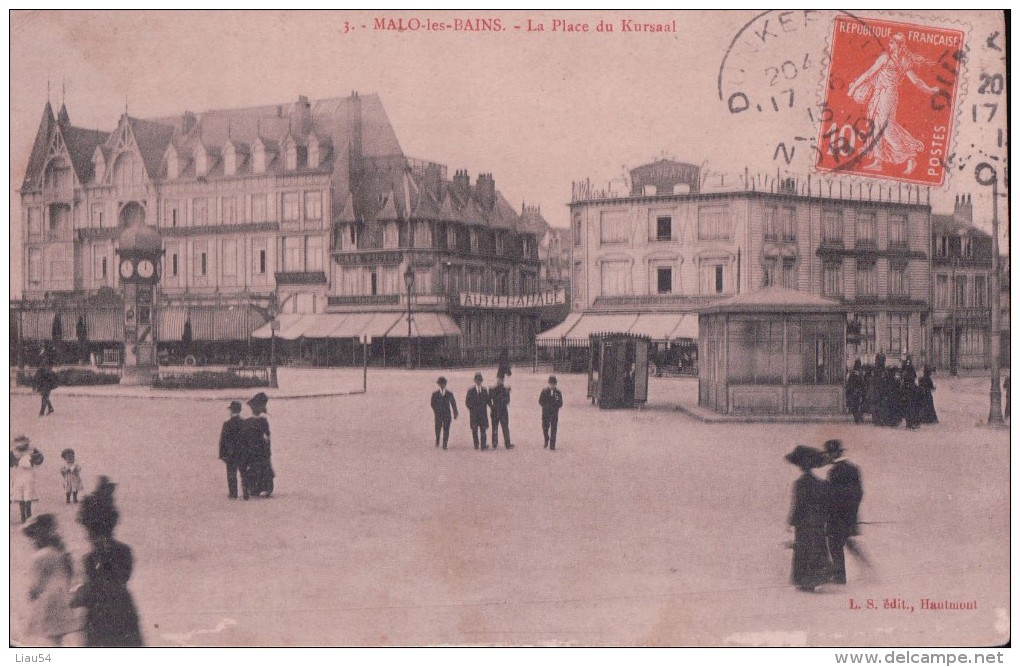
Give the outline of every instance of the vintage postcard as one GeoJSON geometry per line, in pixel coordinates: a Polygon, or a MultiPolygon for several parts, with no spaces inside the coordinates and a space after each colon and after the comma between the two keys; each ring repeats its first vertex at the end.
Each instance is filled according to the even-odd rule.
{"type": "Polygon", "coordinates": [[[521,646],[811,647],[858,650],[890,663],[909,647],[991,650],[1010,641],[1010,318],[1006,21],[1002,11],[557,11],[15,11],[10,14],[10,643],[23,657],[52,646],[212,647],[521,646]]]}

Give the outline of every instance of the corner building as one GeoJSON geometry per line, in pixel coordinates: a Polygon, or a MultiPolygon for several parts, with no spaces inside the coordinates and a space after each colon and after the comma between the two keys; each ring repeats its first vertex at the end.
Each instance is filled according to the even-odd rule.
{"type": "Polygon", "coordinates": [[[360,341],[371,340],[371,357],[401,359],[410,345],[418,364],[495,357],[504,346],[520,357],[533,345],[538,311],[460,308],[459,292],[507,295],[533,294],[538,291],[540,228],[512,208],[498,191],[492,174],[480,174],[473,184],[465,169],[448,178],[446,166],[405,156],[377,95],[311,101],[303,96],[293,103],[147,119],[123,115],[110,133],[74,127],[65,106],[55,115],[47,102],[20,191],[22,206],[23,300],[11,311],[14,330],[21,343],[84,343],[96,349],[120,346],[120,279],[115,265],[117,240],[122,229],[137,222],[157,226],[165,245],[156,323],[161,354],[172,357],[183,346],[204,361],[232,362],[265,354],[271,314],[280,313],[276,336],[282,356],[320,364],[361,363],[360,341]],[[408,340],[406,272],[413,270],[411,335],[408,340]]]}
{"type": "Polygon", "coordinates": [[[540,345],[586,346],[589,333],[612,331],[649,335],[657,346],[656,360],[669,366],[696,363],[697,308],[738,293],[780,286],[834,299],[848,306],[850,339],[847,354],[870,362],[880,350],[893,360],[911,352],[917,360],[926,356],[929,306],[931,215],[925,192],[915,187],[853,186],[813,178],[809,181],[746,176],[741,182],[709,186],[696,165],[663,160],[631,170],[629,187],[598,190],[589,182],[575,183],[572,201],[572,313],[563,324],[539,336],[540,345]]]}

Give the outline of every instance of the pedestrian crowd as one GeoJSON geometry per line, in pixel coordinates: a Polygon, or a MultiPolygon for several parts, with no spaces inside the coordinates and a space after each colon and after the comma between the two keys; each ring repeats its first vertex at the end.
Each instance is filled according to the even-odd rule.
{"type": "Polygon", "coordinates": [[[935,424],[939,421],[934,405],[933,393],[936,389],[931,376],[934,371],[930,366],[924,366],[919,379],[909,354],[905,356],[899,367],[886,365],[886,356],[880,351],[873,366],[864,366],[860,359],[856,360],[847,377],[845,388],[847,408],[857,423],[863,422],[865,414],[869,414],[874,425],[896,428],[903,422],[908,429],[914,430],[925,424],[935,424]]]}
{"type": "Polygon", "coordinates": [[[824,443],[824,450],[800,444],[784,458],[802,470],[802,474],[794,483],[793,498],[788,524],[794,532],[791,581],[799,590],[810,592],[825,583],[847,584],[845,553],[847,549],[865,565],[870,565],[862,550],[853,538],[859,534],[859,507],[863,498],[863,487],[859,468],[845,459],[842,441],[833,439],[824,443]],[[816,476],[814,470],[830,466],[826,480],[816,476]]]}

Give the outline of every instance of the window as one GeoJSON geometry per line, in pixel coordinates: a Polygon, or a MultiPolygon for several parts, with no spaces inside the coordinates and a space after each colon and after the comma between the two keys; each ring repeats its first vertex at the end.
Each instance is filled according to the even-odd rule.
{"type": "Polygon", "coordinates": [[[42,218],[39,208],[27,208],[27,220],[28,230],[30,235],[39,235],[42,231],[42,218]]]}
{"type": "Polygon", "coordinates": [[[871,260],[858,260],[857,264],[856,281],[856,291],[858,296],[870,297],[877,296],[877,271],[875,262],[871,260]]]}
{"type": "Polygon", "coordinates": [[[948,307],[949,303],[949,276],[944,274],[936,274],[935,291],[935,307],[948,307]]]}
{"type": "Polygon", "coordinates": [[[889,246],[906,246],[908,243],[907,228],[907,219],[905,215],[895,214],[889,216],[889,246]]]}
{"type": "Polygon", "coordinates": [[[958,308],[962,307],[966,307],[967,303],[966,297],[967,291],[967,276],[956,276],[955,279],[954,285],[953,306],[958,308]]]}
{"type": "Polygon", "coordinates": [[[668,241],[672,240],[672,221],[671,216],[660,216],[656,218],[656,241],[668,241]]]}
{"type": "Polygon", "coordinates": [[[395,248],[399,247],[399,230],[397,222],[390,222],[388,223],[384,223],[382,231],[383,235],[383,248],[395,248]]]}
{"type": "Polygon", "coordinates": [[[777,285],[778,259],[774,257],[768,257],[763,259],[763,274],[762,287],[768,287],[777,285]]]}
{"type": "Polygon", "coordinates": [[[842,211],[823,210],[821,214],[822,236],[822,243],[829,245],[842,245],[843,241],[842,211]]]}
{"type": "Polygon", "coordinates": [[[232,278],[236,276],[237,272],[237,241],[233,239],[224,239],[222,247],[222,273],[225,278],[232,278]]]}
{"type": "Polygon", "coordinates": [[[101,268],[100,275],[101,279],[105,282],[108,277],[108,258],[104,256],[101,259],[101,268]]]}
{"type": "Polygon", "coordinates": [[[781,283],[784,288],[791,289],[797,289],[796,260],[792,258],[784,258],[782,261],[782,268],[781,283]]]}
{"type": "Polygon", "coordinates": [[[858,212],[856,219],[856,244],[861,245],[872,246],[876,244],[876,216],[874,212],[858,212]]]}
{"type": "Polygon", "coordinates": [[[221,199],[221,224],[230,225],[236,224],[237,220],[236,211],[236,199],[232,196],[228,196],[221,199]]]}
{"type": "Polygon", "coordinates": [[[823,288],[822,293],[826,296],[841,297],[843,294],[842,262],[826,262],[823,267],[823,288]]]}
{"type": "Polygon", "coordinates": [[[285,156],[286,170],[291,171],[296,170],[298,166],[297,147],[293,142],[289,142],[285,148],[285,156]]]}
{"type": "Polygon", "coordinates": [[[973,249],[973,240],[970,236],[966,236],[961,238],[961,247],[962,245],[961,254],[963,257],[972,258],[974,254],[973,249]]]}
{"type": "Polygon", "coordinates": [[[629,293],[628,286],[628,275],[630,268],[628,261],[608,261],[601,264],[601,294],[604,296],[625,295],[629,293]]]}
{"type": "MultiPolygon", "coordinates": [[[[430,225],[427,221],[419,221],[414,224],[414,247],[427,248],[432,246],[432,237],[430,225]]],[[[504,246],[502,234],[497,237],[497,252],[501,254],[506,250],[500,246],[504,246]]]]}
{"type": "Polygon", "coordinates": [[[657,294],[670,294],[672,291],[672,269],[669,267],[659,267],[656,269],[657,283],[657,294]]]}
{"type": "Polygon", "coordinates": [[[479,238],[479,234],[477,230],[472,229],[470,232],[470,249],[472,253],[477,253],[479,250],[480,239],[479,238]]]}
{"type": "Polygon", "coordinates": [[[202,277],[206,276],[208,272],[207,260],[207,252],[204,250],[200,250],[196,246],[196,255],[198,260],[194,266],[194,273],[195,277],[202,277]]]}
{"type": "Polygon", "coordinates": [[[698,213],[698,236],[699,240],[728,240],[730,237],[730,213],[728,207],[700,207],[698,213]]]}
{"type": "Polygon", "coordinates": [[[894,314],[892,313],[888,315],[889,321],[889,352],[902,354],[910,351],[909,342],[909,314],[894,314]]]}
{"type": "Polygon", "coordinates": [[[265,249],[260,249],[258,252],[257,262],[258,260],[258,273],[263,274],[267,273],[267,253],[265,249]]]}
{"type": "Polygon", "coordinates": [[[33,284],[38,284],[42,282],[42,256],[41,249],[37,248],[30,248],[28,251],[28,270],[29,282],[33,284]]]}
{"type": "Polygon", "coordinates": [[[305,219],[310,220],[320,220],[322,217],[322,196],[321,191],[312,191],[304,193],[305,219]]]}
{"type": "Polygon", "coordinates": [[[253,171],[256,173],[261,173],[265,172],[266,166],[266,153],[264,145],[259,140],[255,145],[253,151],[253,171]]]}
{"type": "Polygon", "coordinates": [[[890,263],[889,288],[890,295],[895,296],[906,296],[908,293],[908,280],[907,267],[906,263],[890,263]]]}
{"type": "Polygon", "coordinates": [[[206,198],[196,198],[193,203],[193,220],[194,226],[202,226],[208,224],[208,203],[206,198]]]}
{"type": "Polygon", "coordinates": [[[304,237],[296,236],[283,237],[283,270],[289,272],[304,271],[303,252],[304,237]]]}
{"type": "Polygon", "coordinates": [[[774,207],[765,207],[764,212],[764,236],[765,240],[778,240],[779,236],[778,223],[778,209],[774,207]]]}
{"type": "Polygon", "coordinates": [[[265,194],[253,194],[251,198],[252,213],[251,218],[252,222],[258,223],[267,222],[267,198],[265,194]]]}
{"type": "Polygon", "coordinates": [[[725,274],[725,267],[726,261],[716,261],[708,262],[704,261],[700,264],[699,273],[700,293],[705,294],[720,294],[724,292],[726,287],[725,274]]]}
{"type": "Polygon", "coordinates": [[[164,225],[172,227],[177,227],[179,223],[179,206],[177,201],[173,200],[169,200],[165,202],[164,209],[164,225]]]}
{"type": "Polygon", "coordinates": [[[935,255],[939,256],[944,257],[948,256],[948,249],[949,245],[947,236],[941,236],[936,239],[935,255]]]}
{"type": "Polygon", "coordinates": [[[857,316],[860,326],[860,335],[861,341],[859,351],[862,354],[874,354],[876,351],[876,326],[877,316],[873,314],[863,314],[857,316]]]}
{"type": "Polygon", "coordinates": [[[265,275],[267,272],[267,245],[265,239],[253,239],[251,246],[252,268],[252,273],[256,275],[265,275]]]}
{"type": "Polygon", "coordinates": [[[495,240],[495,250],[497,255],[503,255],[505,251],[505,240],[503,235],[499,233],[496,233],[495,240]]]}
{"type": "Polygon", "coordinates": [[[969,354],[982,355],[986,353],[985,343],[986,339],[986,334],[985,330],[976,328],[968,327],[961,332],[960,343],[960,353],[965,354],[969,354]]]}
{"type": "Polygon", "coordinates": [[[580,246],[582,242],[582,223],[581,219],[579,215],[574,217],[573,224],[573,246],[580,246]]]}
{"type": "Polygon", "coordinates": [[[208,156],[205,150],[200,148],[201,149],[196,150],[194,156],[195,168],[196,176],[205,176],[207,171],[208,163],[208,156]]]}
{"type": "Polygon", "coordinates": [[[297,221],[299,218],[299,200],[298,193],[294,192],[288,192],[282,194],[282,219],[285,221],[297,221]]]}
{"type": "Polygon", "coordinates": [[[309,236],[307,239],[307,260],[306,271],[323,271],[323,238],[320,236],[309,236]]]}
{"type": "Polygon", "coordinates": [[[378,279],[376,271],[371,271],[369,276],[370,280],[370,295],[377,295],[378,291],[378,279]]]}
{"type": "Polygon", "coordinates": [[[609,243],[626,243],[629,239],[629,227],[627,217],[625,213],[613,212],[605,212],[601,214],[600,225],[600,242],[604,244],[609,243]]]}
{"type": "Polygon", "coordinates": [[[795,241],[797,237],[796,230],[796,210],[791,207],[786,207],[781,209],[782,221],[782,232],[784,241],[795,241]]]}
{"type": "Polygon", "coordinates": [[[171,276],[177,277],[179,273],[179,259],[177,253],[173,253],[171,256],[171,276]]]}
{"type": "Polygon", "coordinates": [[[750,382],[758,384],[778,384],[782,382],[784,373],[784,329],[782,321],[759,320],[747,318],[734,318],[729,325],[730,334],[729,339],[730,367],[731,379],[735,382],[750,382]]]}
{"type": "Polygon", "coordinates": [[[986,307],[988,304],[988,293],[986,285],[986,278],[982,275],[974,275],[974,294],[973,305],[976,307],[986,307]]]}
{"type": "Polygon", "coordinates": [[[104,208],[103,204],[97,204],[93,203],[91,207],[90,212],[90,226],[99,228],[103,227],[104,217],[104,208]]]}
{"type": "Polygon", "coordinates": [[[453,250],[457,250],[457,235],[456,228],[452,225],[447,227],[446,233],[447,243],[447,248],[453,250]]]}

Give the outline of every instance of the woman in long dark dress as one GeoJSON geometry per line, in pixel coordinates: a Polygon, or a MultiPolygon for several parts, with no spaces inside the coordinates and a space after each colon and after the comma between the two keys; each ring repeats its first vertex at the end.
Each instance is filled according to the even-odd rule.
{"type": "Polygon", "coordinates": [[[795,535],[791,576],[791,581],[799,590],[810,592],[820,585],[832,580],[833,569],[826,539],[826,521],[828,505],[828,482],[814,476],[811,470],[825,464],[825,454],[816,448],[799,445],[789,454],[785,456],[786,460],[800,468],[803,473],[794,484],[793,501],[788,523],[794,528],[795,535]]]}
{"type": "Polygon", "coordinates": [[[935,386],[931,377],[931,367],[925,365],[922,376],[918,381],[919,403],[919,423],[924,424],[933,424],[939,422],[935,409],[933,399],[933,393],[935,390],[935,386]]]}
{"type": "Polygon", "coordinates": [[[84,607],[86,611],[84,629],[86,647],[139,647],[143,645],[136,607],[127,586],[133,567],[133,556],[130,547],[114,539],[113,532],[119,517],[112,496],[115,485],[105,477],[101,477],[96,491],[83,499],[78,519],[87,531],[92,550],[85,556],[83,570],[85,582],[75,594],[71,602],[71,607],[84,607]]]}

